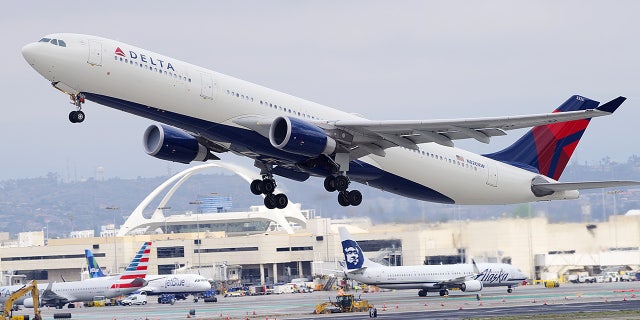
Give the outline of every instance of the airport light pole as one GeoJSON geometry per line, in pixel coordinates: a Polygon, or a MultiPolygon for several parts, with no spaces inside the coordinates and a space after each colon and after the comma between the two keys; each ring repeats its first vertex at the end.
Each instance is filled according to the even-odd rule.
{"type": "Polygon", "coordinates": [[[195,200],[197,201],[193,201],[189,202],[189,204],[196,205],[196,209],[195,214],[196,212],[197,228],[197,236],[198,256],[198,274],[200,274],[201,262],[201,243],[199,225],[199,214],[200,214],[198,206],[203,203],[201,202],[203,201],[195,200]]]}
{"type": "Polygon", "coordinates": [[[618,237],[617,224],[618,220],[617,213],[617,194],[623,193],[625,191],[621,190],[613,190],[611,191],[607,191],[607,194],[611,194],[613,197],[613,213],[615,221],[614,222],[614,231],[615,235],[614,237],[616,250],[618,247],[618,237]]]}
{"type": "Polygon", "coordinates": [[[117,254],[116,223],[116,215],[119,211],[120,208],[115,206],[109,206],[105,208],[108,210],[113,210],[113,230],[114,250],[114,273],[119,273],[117,259],[117,254]]]}

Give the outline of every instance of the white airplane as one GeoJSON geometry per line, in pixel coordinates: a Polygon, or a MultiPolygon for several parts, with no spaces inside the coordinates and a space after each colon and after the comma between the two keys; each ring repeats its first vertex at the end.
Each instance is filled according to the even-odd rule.
{"type": "MultiPolygon", "coordinates": [[[[151,242],[145,242],[135,256],[125,271],[118,277],[101,278],[57,283],[38,283],[40,306],[54,306],[61,309],[65,304],[72,302],[85,301],[92,301],[95,296],[103,296],[107,298],[111,298],[130,293],[145,286],[147,281],[145,279],[147,272],[151,242]]],[[[0,287],[0,303],[4,303],[10,295],[21,287],[21,285],[0,287]]],[[[33,307],[33,300],[30,293],[16,300],[15,304],[22,304],[26,307],[33,307]]]]}
{"type": "Polygon", "coordinates": [[[56,88],[69,96],[76,109],[69,114],[70,121],[76,123],[84,121],[83,103],[87,100],[160,122],[147,128],[142,139],[146,152],[156,158],[185,163],[218,159],[213,153],[230,152],[252,158],[261,172],[262,180],[253,180],[250,190],[256,195],[264,194],[264,205],[269,208],[284,208],[289,203],[286,194],[274,194],[276,175],[304,182],[311,176],[323,177],[326,191],[338,191],[338,202],[344,206],[361,204],[362,194],[357,190],[348,190],[351,180],[410,198],[448,204],[504,204],[577,198],[581,189],[629,186],[640,184],[634,181],[558,182],[559,178],[591,119],[612,114],[626,99],[621,96],[605,104],[577,95],[572,96],[552,113],[515,116],[437,120],[374,121],[299,98],[121,42],[90,35],[61,33],[49,35],[22,48],[22,53],[27,62],[56,88]],[[481,155],[453,147],[453,140],[471,138],[488,144],[491,137],[505,135],[507,130],[534,127],[510,147],[492,154],[481,155]]]}
{"type": "Polygon", "coordinates": [[[526,275],[519,269],[509,264],[495,263],[464,264],[442,265],[396,266],[385,266],[374,262],[368,259],[358,244],[344,227],[340,227],[339,230],[345,262],[345,277],[363,283],[389,289],[420,289],[418,295],[422,297],[427,296],[427,292],[439,292],[440,296],[449,295],[449,288],[457,288],[464,292],[479,292],[485,287],[506,286],[508,294],[512,292],[513,288],[526,279],[526,275]]]}
{"type": "MultiPolygon", "coordinates": [[[[198,274],[177,274],[173,275],[146,275],[147,285],[135,291],[148,295],[174,294],[177,299],[185,299],[189,295],[196,295],[207,291],[211,289],[211,283],[205,278],[198,274]]],[[[90,250],[86,249],[85,254],[87,260],[90,278],[99,278],[108,277],[104,273],[90,250]]]]}

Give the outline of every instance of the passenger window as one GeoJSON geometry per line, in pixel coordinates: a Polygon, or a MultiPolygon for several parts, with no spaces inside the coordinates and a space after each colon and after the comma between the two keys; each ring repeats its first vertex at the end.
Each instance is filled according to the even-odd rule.
{"type": "Polygon", "coordinates": [[[51,39],[50,43],[55,45],[59,44],[58,43],[57,39],[51,39]]]}
{"type": "Polygon", "coordinates": [[[66,43],[62,40],[58,40],[58,45],[64,47],[66,47],[66,43]]]}

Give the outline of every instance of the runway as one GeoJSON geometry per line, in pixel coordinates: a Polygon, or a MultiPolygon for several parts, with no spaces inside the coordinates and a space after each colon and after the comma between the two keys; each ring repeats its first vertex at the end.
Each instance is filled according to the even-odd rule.
{"type": "MultiPolygon", "coordinates": [[[[545,288],[541,285],[517,287],[512,294],[507,294],[505,288],[484,288],[481,300],[477,300],[475,294],[452,291],[449,297],[430,296],[421,298],[417,296],[417,290],[403,290],[361,294],[357,292],[356,297],[369,300],[378,310],[378,317],[382,319],[412,319],[427,318],[450,319],[507,316],[516,316],[597,311],[640,310],[640,282],[625,282],[621,283],[566,284],[556,288],[545,288]]],[[[335,318],[346,319],[362,319],[369,316],[365,313],[318,315],[312,314],[316,304],[335,299],[335,292],[316,292],[312,293],[219,298],[217,303],[195,303],[190,300],[178,302],[174,305],[159,305],[152,296],[146,306],[122,306],[57,310],[52,308],[43,308],[43,319],[53,319],[54,313],[72,313],[72,319],[129,320],[160,319],[186,319],[191,309],[196,313],[188,316],[194,319],[327,319],[335,318]]],[[[30,314],[32,309],[24,309],[14,314],[30,314]]]]}

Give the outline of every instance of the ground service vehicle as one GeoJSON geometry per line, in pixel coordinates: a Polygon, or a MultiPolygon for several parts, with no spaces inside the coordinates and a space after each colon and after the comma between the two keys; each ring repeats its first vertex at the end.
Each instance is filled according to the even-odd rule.
{"type": "Polygon", "coordinates": [[[32,280],[31,282],[12,293],[6,301],[4,306],[3,315],[3,319],[28,319],[28,317],[21,316],[11,316],[13,309],[13,304],[18,298],[31,292],[33,302],[34,316],[34,320],[40,320],[42,319],[39,308],[39,293],[36,280],[32,280]]]}
{"type": "Polygon", "coordinates": [[[336,296],[336,302],[329,301],[316,305],[315,312],[317,314],[341,313],[344,312],[360,312],[364,311],[373,310],[373,312],[370,311],[370,317],[373,317],[373,314],[377,314],[373,305],[369,304],[368,300],[364,300],[360,299],[356,300],[352,294],[344,294],[336,296]]]}
{"type": "Polygon", "coordinates": [[[134,294],[124,298],[126,299],[121,300],[121,304],[126,306],[137,305],[145,305],[147,302],[147,296],[142,294],[134,294]]]}
{"type": "Polygon", "coordinates": [[[173,305],[176,301],[175,295],[171,294],[161,294],[158,298],[158,303],[161,304],[169,304],[173,305]]]}

